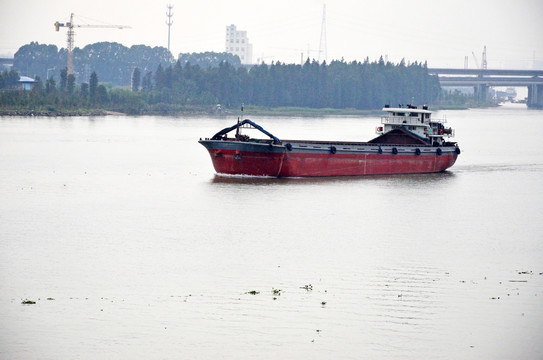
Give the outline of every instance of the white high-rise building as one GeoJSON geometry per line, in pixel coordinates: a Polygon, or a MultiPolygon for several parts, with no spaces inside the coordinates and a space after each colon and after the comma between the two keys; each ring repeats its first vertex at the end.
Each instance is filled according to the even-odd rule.
{"type": "Polygon", "coordinates": [[[236,26],[232,24],[232,25],[226,27],[226,39],[225,46],[226,52],[235,55],[239,56],[242,64],[252,64],[252,44],[250,44],[248,40],[246,31],[237,31],[236,26]]]}

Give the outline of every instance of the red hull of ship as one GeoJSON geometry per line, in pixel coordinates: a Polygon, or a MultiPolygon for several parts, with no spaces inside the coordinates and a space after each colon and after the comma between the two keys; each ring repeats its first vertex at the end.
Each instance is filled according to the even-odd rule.
{"type": "Polygon", "coordinates": [[[335,176],[351,176],[393,174],[426,173],[442,172],[452,166],[456,162],[457,154],[453,152],[448,152],[441,155],[431,154],[416,155],[406,154],[338,154],[322,153],[264,152],[251,152],[235,150],[217,149],[208,149],[215,169],[217,173],[235,175],[265,176],[278,177],[312,177],[335,176]]]}

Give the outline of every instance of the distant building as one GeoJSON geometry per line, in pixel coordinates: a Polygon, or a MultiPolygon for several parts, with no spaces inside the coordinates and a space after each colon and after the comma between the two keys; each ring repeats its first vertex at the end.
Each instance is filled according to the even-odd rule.
{"type": "Polygon", "coordinates": [[[0,71],[10,71],[13,66],[14,59],[12,58],[4,58],[0,57],[0,71]]]}
{"type": "Polygon", "coordinates": [[[252,44],[249,43],[246,31],[237,31],[236,26],[232,24],[232,25],[226,27],[226,32],[225,51],[239,57],[242,64],[252,64],[252,44]]]}
{"type": "Polygon", "coordinates": [[[26,76],[20,76],[19,83],[21,89],[27,91],[32,90],[33,87],[36,82],[34,79],[26,76]]]}

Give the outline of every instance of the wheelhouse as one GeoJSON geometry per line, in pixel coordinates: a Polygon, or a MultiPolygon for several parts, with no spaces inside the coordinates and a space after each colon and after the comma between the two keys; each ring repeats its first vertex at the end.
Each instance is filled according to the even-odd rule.
{"type": "Polygon", "coordinates": [[[394,130],[399,129],[405,130],[435,146],[442,146],[446,142],[445,137],[449,138],[454,136],[454,129],[445,127],[446,119],[433,119],[431,115],[432,113],[425,104],[420,110],[417,106],[407,105],[406,107],[400,106],[393,108],[386,106],[382,109],[386,114],[381,117],[381,122],[382,126],[377,127],[376,133],[382,135],[394,130]]]}

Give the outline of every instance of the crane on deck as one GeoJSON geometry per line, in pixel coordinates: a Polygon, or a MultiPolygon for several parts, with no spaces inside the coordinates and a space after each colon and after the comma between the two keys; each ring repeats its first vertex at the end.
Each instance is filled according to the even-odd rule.
{"type": "Polygon", "coordinates": [[[81,24],[83,25],[74,24],[73,17],[74,19],[74,13],[71,13],[70,18],[70,22],[65,23],[55,22],[55,28],[58,33],[60,27],[68,27],[67,38],[67,47],[68,51],[67,62],[67,74],[73,74],[73,59],[74,37],[75,33],[74,29],[75,27],[82,28],[114,28],[121,29],[130,28],[130,26],[122,25],[91,25],[81,24]]]}

